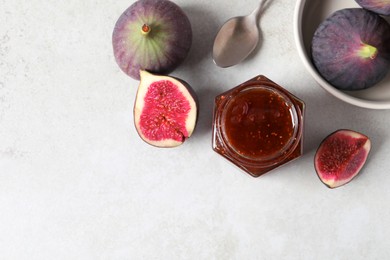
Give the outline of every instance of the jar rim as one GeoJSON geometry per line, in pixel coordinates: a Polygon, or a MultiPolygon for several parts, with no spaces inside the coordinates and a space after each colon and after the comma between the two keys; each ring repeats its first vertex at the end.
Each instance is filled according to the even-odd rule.
{"type": "Polygon", "coordinates": [[[229,95],[225,97],[223,104],[221,104],[221,112],[216,119],[220,129],[219,134],[226,147],[226,152],[237,160],[247,165],[266,167],[272,166],[278,164],[283,161],[294,152],[300,140],[302,134],[301,119],[302,115],[300,109],[291,97],[291,94],[282,88],[267,84],[255,82],[244,85],[229,95]],[[286,109],[291,115],[292,134],[283,146],[282,148],[271,154],[263,156],[252,156],[238,151],[230,141],[227,135],[226,128],[227,112],[229,109],[240,96],[254,90],[256,91],[261,90],[272,92],[282,99],[286,105],[286,109]]]}

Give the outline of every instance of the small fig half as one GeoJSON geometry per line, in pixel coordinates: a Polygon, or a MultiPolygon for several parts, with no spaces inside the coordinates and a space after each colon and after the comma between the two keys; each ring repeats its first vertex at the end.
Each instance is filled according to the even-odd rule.
{"type": "Polygon", "coordinates": [[[339,130],[326,137],[320,145],[315,155],[314,165],[318,176],[323,183],[330,188],[336,188],[350,182],[361,170],[365,163],[371,148],[371,143],[368,137],[360,133],[350,130],[339,130]]]}
{"type": "Polygon", "coordinates": [[[168,76],[155,75],[145,71],[140,71],[141,80],[139,85],[134,108],[134,120],[137,132],[144,141],[149,144],[158,147],[174,147],[183,143],[186,139],[190,137],[194,130],[196,125],[198,112],[197,101],[197,97],[189,85],[185,81],[168,76]]]}

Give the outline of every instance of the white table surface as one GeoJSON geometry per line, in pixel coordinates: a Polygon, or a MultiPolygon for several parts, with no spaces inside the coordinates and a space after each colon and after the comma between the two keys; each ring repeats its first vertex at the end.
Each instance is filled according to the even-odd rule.
{"type": "Polygon", "coordinates": [[[240,65],[227,69],[218,68],[212,63],[211,50],[214,36],[221,24],[230,17],[249,13],[258,5],[256,0],[229,1],[217,0],[177,0],[192,22],[194,36],[192,49],[186,61],[171,74],[189,82],[198,94],[200,101],[200,115],[195,133],[186,143],[176,149],[158,149],[148,145],[139,138],[134,128],[132,110],[138,83],[121,72],[113,57],[111,41],[112,29],[118,17],[133,1],[117,1],[88,0],[82,1],[0,0],[0,259],[390,259],[390,157],[390,112],[364,109],[341,102],[321,89],[306,71],[298,56],[294,41],[292,24],[295,0],[273,0],[261,20],[263,40],[255,55],[240,65]],[[305,101],[307,106],[304,155],[296,161],[256,179],[244,173],[211,150],[211,123],[214,96],[258,74],[264,74],[305,101]],[[371,137],[373,145],[371,156],[361,174],[346,186],[333,190],[327,188],[318,180],[313,165],[314,152],[324,137],[341,127],[357,130],[371,137]]]}

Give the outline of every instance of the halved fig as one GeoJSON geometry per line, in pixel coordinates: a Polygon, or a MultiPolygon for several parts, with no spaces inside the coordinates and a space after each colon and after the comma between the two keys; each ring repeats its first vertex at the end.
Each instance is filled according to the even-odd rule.
{"type": "Polygon", "coordinates": [[[335,132],[326,137],[320,145],[315,155],[314,165],[318,176],[323,183],[330,188],[336,188],[350,182],[361,170],[365,163],[371,148],[371,143],[368,137],[360,133],[350,130],[346,130],[342,129],[335,132]]]}
{"type": "Polygon", "coordinates": [[[189,84],[182,80],[168,76],[155,75],[145,71],[140,71],[140,80],[134,108],[134,120],[137,132],[144,141],[149,144],[158,147],[174,147],[181,144],[192,135],[196,125],[198,113],[197,98],[195,93],[189,85],[189,84]]]}

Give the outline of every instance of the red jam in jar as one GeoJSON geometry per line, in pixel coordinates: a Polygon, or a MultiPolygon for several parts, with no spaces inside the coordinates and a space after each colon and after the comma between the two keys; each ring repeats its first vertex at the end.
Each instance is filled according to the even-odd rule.
{"type": "Polygon", "coordinates": [[[216,97],[214,111],[213,134],[213,149],[218,153],[226,158],[253,176],[257,177],[302,155],[303,145],[302,146],[303,126],[304,106],[303,102],[281,87],[264,76],[258,76],[216,97]]]}

